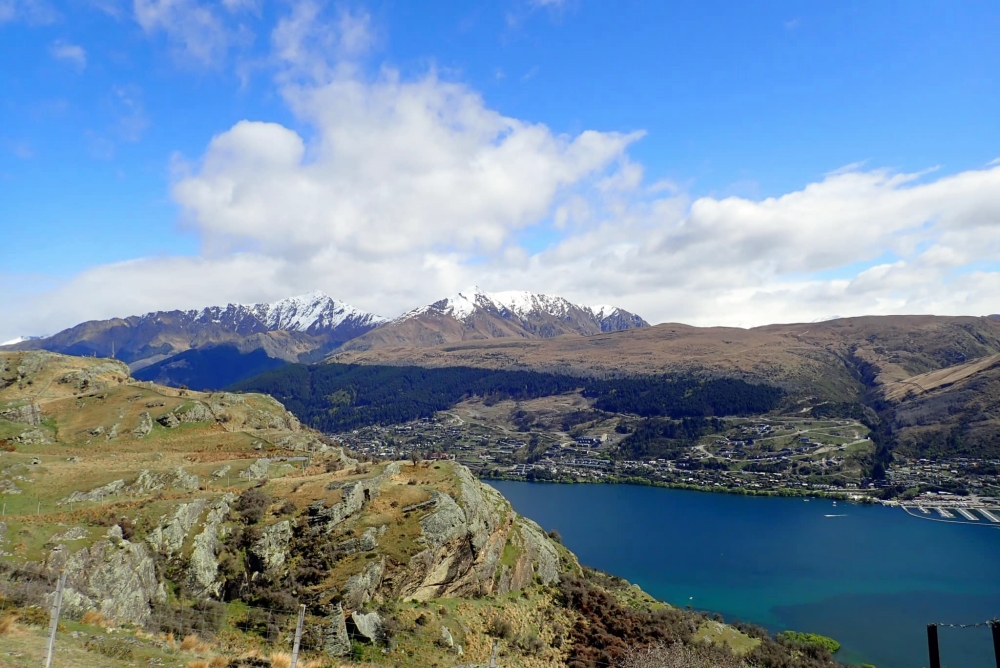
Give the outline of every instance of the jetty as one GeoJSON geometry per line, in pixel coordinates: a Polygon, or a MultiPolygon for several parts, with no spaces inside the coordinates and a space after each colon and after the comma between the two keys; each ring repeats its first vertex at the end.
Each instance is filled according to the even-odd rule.
{"type": "Polygon", "coordinates": [[[996,523],[1000,523],[1000,518],[995,514],[986,508],[978,508],[979,512],[984,516],[991,522],[996,523]]]}
{"type": "Polygon", "coordinates": [[[968,510],[964,508],[956,508],[957,512],[959,513],[968,520],[973,521],[979,521],[981,519],[968,510]]]}

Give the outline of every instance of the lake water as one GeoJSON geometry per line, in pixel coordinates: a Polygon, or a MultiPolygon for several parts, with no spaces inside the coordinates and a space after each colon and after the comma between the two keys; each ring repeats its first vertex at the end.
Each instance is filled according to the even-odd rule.
{"type": "MultiPolygon", "coordinates": [[[[814,499],[760,498],[625,485],[569,485],[490,481],[520,513],[538,522],[546,530],[557,529],[582,563],[625,578],[668,603],[719,612],[729,621],[740,619],[775,630],[790,629],[820,633],[837,639],[844,645],[837,658],[846,662],[869,662],[880,668],[917,668],[927,666],[926,629],[927,623],[975,623],[1000,617],[1000,528],[932,522],[910,516],[900,509],[814,499]]],[[[940,629],[943,665],[952,668],[995,668],[989,629],[940,629]]]]}

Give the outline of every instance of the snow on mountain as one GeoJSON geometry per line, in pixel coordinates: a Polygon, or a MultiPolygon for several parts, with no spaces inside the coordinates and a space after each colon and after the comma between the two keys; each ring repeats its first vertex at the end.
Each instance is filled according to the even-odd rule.
{"type": "Polygon", "coordinates": [[[388,320],[380,316],[362,311],[348,304],[331,298],[321,291],[315,291],[307,294],[289,298],[266,304],[257,304],[250,307],[259,320],[272,330],[303,331],[333,329],[345,322],[355,325],[378,325],[388,320]]]}
{"type": "MultiPolygon", "coordinates": [[[[244,304],[235,303],[184,312],[192,321],[218,324],[242,331],[290,331],[316,333],[330,331],[344,324],[355,327],[374,327],[388,321],[380,316],[363,311],[343,302],[331,298],[320,290],[268,303],[244,304]]],[[[144,320],[159,320],[162,312],[152,312],[140,317],[144,320]]]]}
{"type": "Polygon", "coordinates": [[[575,312],[583,311],[599,322],[621,313],[627,313],[616,307],[608,305],[602,305],[594,307],[574,304],[564,298],[522,291],[487,292],[475,287],[432,304],[414,309],[396,318],[394,322],[400,322],[432,312],[453,317],[463,322],[479,311],[496,312],[523,320],[535,315],[548,315],[560,318],[571,316],[575,312]]]}
{"type": "Polygon", "coordinates": [[[14,339],[5,342],[0,344],[0,346],[6,346],[13,345],[27,341],[39,340],[45,337],[41,336],[21,336],[14,339]]]}

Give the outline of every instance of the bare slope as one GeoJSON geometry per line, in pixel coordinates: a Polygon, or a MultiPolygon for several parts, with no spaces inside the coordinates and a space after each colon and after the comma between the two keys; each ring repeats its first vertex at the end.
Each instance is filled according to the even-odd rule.
{"type": "Polygon", "coordinates": [[[841,319],[822,323],[775,325],[751,329],[713,327],[701,328],[671,323],[652,327],[585,337],[563,336],[551,339],[467,341],[425,348],[401,346],[335,353],[328,361],[344,363],[383,364],[412,364],[420,366],[472,366],[492,368],[527,368],[592,375],[617,374],[642,374],[688,371],[737,376],[770,382],[828,399],[855,400],[869,386],[878,386],[973,359],[1000,353],[1000,321],[988,318],[919,316],[891,316],[841,319]]]}

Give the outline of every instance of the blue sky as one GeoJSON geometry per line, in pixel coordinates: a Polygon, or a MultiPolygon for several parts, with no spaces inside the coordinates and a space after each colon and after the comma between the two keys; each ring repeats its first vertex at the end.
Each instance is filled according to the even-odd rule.
{"type": "MultiPolygon", "coordinates": [[[[996,171],[989,163],[1000,156],[1000,7],[984,2],[724,2],[676,3],[516,0],[492,2],[352,3],[168,0],[0,0],[0,230],[0,286],[18,296],[1,309],[0,337],[47,331],[85,318],[218,301],[270,299],[315,288],[387,315],[469,284],[560,293],[582,300],[623,302],[652,319],[741,325],[860,312],[990,312],[989,292],[996,279],[996,171]],[[498,181],[460,180],[468,200],[438,212],[424,199],[389,202],[392,193],[427,187],[414,173],[431,172],[443,162],[408,168],[443,145],[407,146],[398,105],[406,93],[379,88],[388,80],[415,85],[441,130],[460,128],[447,164],[473,164],[517,132],[492,127],[491,114],[546,129],[545,141],[574,140],[594,131],[612,142],[582,159],[572,148],[532,148],[495,173],[552,158],[551,171],[570,170],[536,193],[518,184],[525,202],[485,195],[498,181]],[[310,186],[273,213],[257,201],[260,220],[241,229],[242,208],[223,208],[209,191],[245,177],[246,155],[209,173],[210,142],[244,120],[271,123],[297,135],[305,147],[299,166],[310,186]],[[384,134],[376,124],[355,125],[357,108],[333,110],[335,87],[349,84],[361,92],[360,109],[386,108],[384,134]],[[276,222],[313,221],[294,244],[266,232],[276,222]],[[373,191],[341,210],[342,200],[302,202],[328,185],[331,192],[373,191]],[[363,182],[343,181],[351,160],[371,161],[363,182]],[[342,133],[361,139],[349,152],[322,150],[342,133]],[[851,251],[828,239],[842,233],[859,235],[851,251]],[[178,271],[191,274],[190,284],[164,287],[178,271]],[[383,135],[397,137],[387,156],[377,157],[383,135]],[[466,126],[465,104],[479,105],[476,120],[466,126]],[[391,239],[391,251],[358,239],[391,239]],[[719,257],[729,258],[723,271],[705,269],[719,257]],[[108,288],[118,296],[80,298],[108,288]],[[908,271],[923,284],[906,290],[908,271]],[[560,220],[558,210],[587,212],[560,220]],[[629,182],[610,189],[609,177],[629,182]]],[[[270,182],[264,163],[247,183],[270,182]]]]}

